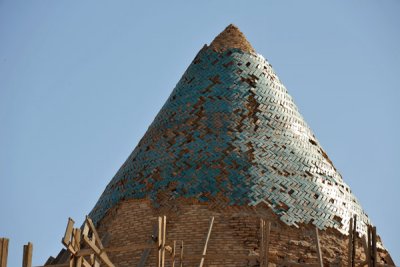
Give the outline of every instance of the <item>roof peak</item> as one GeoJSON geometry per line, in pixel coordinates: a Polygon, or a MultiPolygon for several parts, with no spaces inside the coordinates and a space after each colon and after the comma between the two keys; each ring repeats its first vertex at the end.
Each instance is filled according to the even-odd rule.
{"type": "Polygon", "coordinates": [[[236,25],[232,24],[229,24],[212,42],[209,47],[218,52],[224,51],[230,48],[236,48],[246,52],[255,52],[254,48],[252,46],[248,41],[245,36],[239,29],[236,25]]]}

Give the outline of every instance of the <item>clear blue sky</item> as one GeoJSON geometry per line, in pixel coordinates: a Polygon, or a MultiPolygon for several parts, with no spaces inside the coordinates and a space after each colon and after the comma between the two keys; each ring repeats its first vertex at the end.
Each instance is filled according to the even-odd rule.
{"type": "Polygon", "coordinates": [[[42,265],[49,255],[55,256],[62,247],[60,242],[68,217],[73,217],[79,225],[95,203],[109,181],[133,149],[200,48],[210,41],[230,23],[236,24],[245,34],[256,50],[268,59],[296,102],[301,112],[324,148],[371,218],[396,262],[400,265],[400,192],[400,140],[400,93],[399,88],[400,66],[400,0],[320,1],[177,1],[145,1],[141,4],[134,1],[0,0],[0,235],[10,238],[9,266],[21,266],[22,245],[30,241],[34,244],[33,265],[42,265]]]}

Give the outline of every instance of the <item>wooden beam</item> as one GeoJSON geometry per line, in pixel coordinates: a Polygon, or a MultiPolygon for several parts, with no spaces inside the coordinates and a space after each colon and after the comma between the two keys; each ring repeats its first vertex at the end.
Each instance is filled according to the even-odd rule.
{"type": "Polygon", "coordinates": [[[92,267],[95,263],[96,262],[90,263],[85,259],[82,257],[82,263],[83,267],[92,267]]]}
{"type": "Polygon", "coordinates": [[[32,257],[33,247],[32,243],[28,242],[28,244],[23,246],[23,260],[22,267],[31,267],[32,265],[32,257]]]}
{"type": "Polygon", "coordinates": [[[0,238],[0,267],[7,267],[8,250],[9,240],[10,239],[4,238],[0,238]]]}
{"type": "Polygon", "coordinates": [[[66,229],[64,236],[62,240],[62,243],[67,247],[70,243],[72,236],[73,228],[74,224],[74,220],[72,218],[68,218],[68,221],[66,229]]]}
{"type": "Polygon", "coordinates": [[[323,260],[320,244],[319,231],[317,227],[315,227],[315,231],[316,241],[317,254],[319,265],[321,267],[323,267],[323,260]]]}
{"type": "Polygon", "coordinates": [[[271,222],[269,221],[265,222],[264,220],[265,228],[264,226],[265,232],[264,236],[265,242],[265,247],[264,245],[265,253],[264,251],[265,266],[268,267],[269,261],[269,248],[270,238],[271,222]]]}
{"type": "Polygon", "coordinates": [[[180,252],[180,267],[183,267],[183,257],[184,247],[184,243],[182,239],[181,243],[180,252]]]}
{"type": "Polygon", "coordinates": [[[348,252],[348,267],[352,267],[352,251],[353,231],[353,218],[350,218],[349,227],[349,235],[348,252]]]}
{"type": "Polygon", "coordinates": [[[372,227],[372,248],[371,252],[372,256],[372,267],[377,267],[377,247],[376,245],[377,241],[376,232],[376,226],[372,227]]]}
{"type": "Polygon", "coordinates": [[[91,249],[82,249],[78,251],[75,255],[75,256],[79,257],[84,256],[82,257],[93,255],[94,253],[95,252],[91,249]]]}
{"type": "Polygon", "coordinates": [[[260,243],[259,256],[260,267],[264,267],[264,255],[265,251],[264,244],[265,246],[264,236],[265,232],[264,231],[264,227],[265,223],[263,219],[260,219],[260,243]]]}
{"type": "Polygon", "coordinates": [[[358,216],[354,215],[353,224],[353,230],[352,239],[353,237],[352,244],[352,262],[352,267],[355,267],[355,260],[356,250],[357,232],[357,217],[358,216]]]}
{"type": "Polygon", "coordinates": [[[372,252],[371,254],[372,248],[372,230],[370,225],[368,225],[367,227],[368,229],[367,234],[367,238],[368,244],[367,242],[368,252],[368,257],[367,259],[368,267],[372,267],[372,252]]]}
{"type": "Polygon", "coordinates": [[[76,227],[75,234],[75,247],[78,249],[76,250],[80,250],[81,238],[81,229],[77,228],[76,227]]]}
{"type": "MultiPolygon", "coordinates": [[[[93,223],[91,219],[87,216],[86,217],[84,228],[82,234],[83,240],[85,243],[103,263],[109,267],[115,267],[108,257],[104,248],[102,244],[101,240],[93,223]],[[89,233],[91,233],[91,238],[89,238],[89,233]]],[[[82,260],[85,261],[85,259],[82,260]]],[[[79,260],[78,263],[79,265],[79,260]]]]}
{"type": "Polygon", "coordinates": [[[203,251],[201,260],[199,266],[200,267],[202,267],[204,263],[206,253],[208,244],[210,237],[214,221],[214,216],[211,217],[211,218],[209,227],[205,243],[203,251]]]}
{"type": "Polygon", "coordinates": [[[83,257],[75,257],[74,262],[74,267],[82,267],[83,257]]]}
{"type": "Polygon", "coordinates": [[[86,222],[88,223],[89,227],[92,232],[92,233],[97,241],[97,244],[101,250],[104,248],[104,247],[99,236],[95,227],[91,219],[87,216],[86,217],[86,222]]]}
{"type": "Polygon", "coordinates": [[[161,267],[161,253],[162,235],[162,217],[159,216],[158,219],[158,230],[157,241],[158,247],[157,245],[158,250],[157,257],[157,266],[160,267],[161,267]]]}
{"type": "Polygon", "coordinates": [[[114,265],[109,259],[105,251],[97,247],[95,243],[88,238],[88,236],[83,236],[85,242],[94,252],[100,259],[101,261],[109,267],[115,267],[114,265]]]}
{"type": "MultiPolygon", "coordinates": [[[[367,237],[364,235],[362,238],[362,243],[366,259],[365,260],[361,265],[362,266],[364,266],[366,263],[369,267],[370,257],[370,255],[369,246],[367,242],[367,237]]],[[[368,233],[367,234],[368,236],[368,233]]]]}
{"type": "Polygon", "coordinates": [[[173,243],[172,259],[172,267],[175,267],[175,263],[176,249],[176,240],[174,240],[173,243]]]}
{"type": "Polygon", "coordinates": [[[165,254],[166,238],[166,216],[163,216],[163,221],[162,219],[163,224],[162,231],[162,241],[161,260],[161,267],[165,267],[165,254]]]}

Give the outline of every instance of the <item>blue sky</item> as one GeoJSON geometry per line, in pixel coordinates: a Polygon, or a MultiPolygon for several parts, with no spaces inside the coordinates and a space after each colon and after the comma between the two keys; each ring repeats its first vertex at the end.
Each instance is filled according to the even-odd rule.
{"type": "Polygon", "coordinates": [[[109,181],[133,149],[200,48],[211,40],[230,23],[236,24],[244,33],[257,51],[268,59],[287,88],[318,139],[375,224],[385,244],[398,265],[400,261],[399,203],[400,125],[399,90],[400,60],[400,0],[328,1],[142,1],[132,1],[0,0],[0,235],[10,238],[9,266],[22,265],[22,245],[29,241],[34,243],[33,265],[42,265],[49,256],[55,256],[62,247],[60,242],[69,216],[75,219],[79,226],[92,208],[109,181]]]}

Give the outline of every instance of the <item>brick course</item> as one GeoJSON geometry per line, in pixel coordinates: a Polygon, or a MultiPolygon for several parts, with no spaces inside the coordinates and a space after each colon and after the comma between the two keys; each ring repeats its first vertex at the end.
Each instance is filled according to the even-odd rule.
{"type": "MultiPolygon", "coordinates": [[[[157,209],[151,206],[150,201],[146,200],[125,200],[115,207],[99,222],[98,229],[101,236],[108,235],[106,247],[132,246],[147,243],[153,231],[153,227],[157,222],[157,216],[162,215],[167,215],[167,230],[166,241],[167,245],[172,247],[173,241],[177,240],[177,254],[179,254],[180,241],[184,240],[184,266],[193,266],[199,263],[208,229],[211,215],[215,217],[214,223],[207,251],[208,255],[220,255],[220,259],[211,259],[206,257],[205,266],[259,266],[258,258],[246,259],[236,259],[237,256],[259,255],[260,223],[260,217],[271,221],[270,249],[269,256],[271,265],[281,266],[284,259],[298,263],[317,264],[317,257],[313,225],[302,225],[298,228],[289,226],[282,222],[267,207],[257,207],[250,209],[246,207],[229,207],[223,210],[211,210],[207,204],[187,201],[183,201],[172,209],[157,209]]],[[[348,237],[342,234],[337,230],[331,228],[320,232],[321,247],[325,266],[337,266],[339,260],[342,265],[347,265],[347,253],[348,237]]],[[[143,250],[138,250],[127,252],[108,253],[115,266],[123,267],[136,266],[140,260],[143,250]]],[[[360,240],[357,245],[356,257],[359,262],[365,260],[364,252],[360,240]]],[[[153,248],[145,266],[156,266],[156,255],[157,251],[153,248]]],[[[379,262],[384,264],[387,251],[379,250],[379,262]]],[[[166,251],[166,266],[171,266],[171,255],[166,251]]],[[[177,255],[176,267],[179,262],[179,255],[177,255]]]]}

